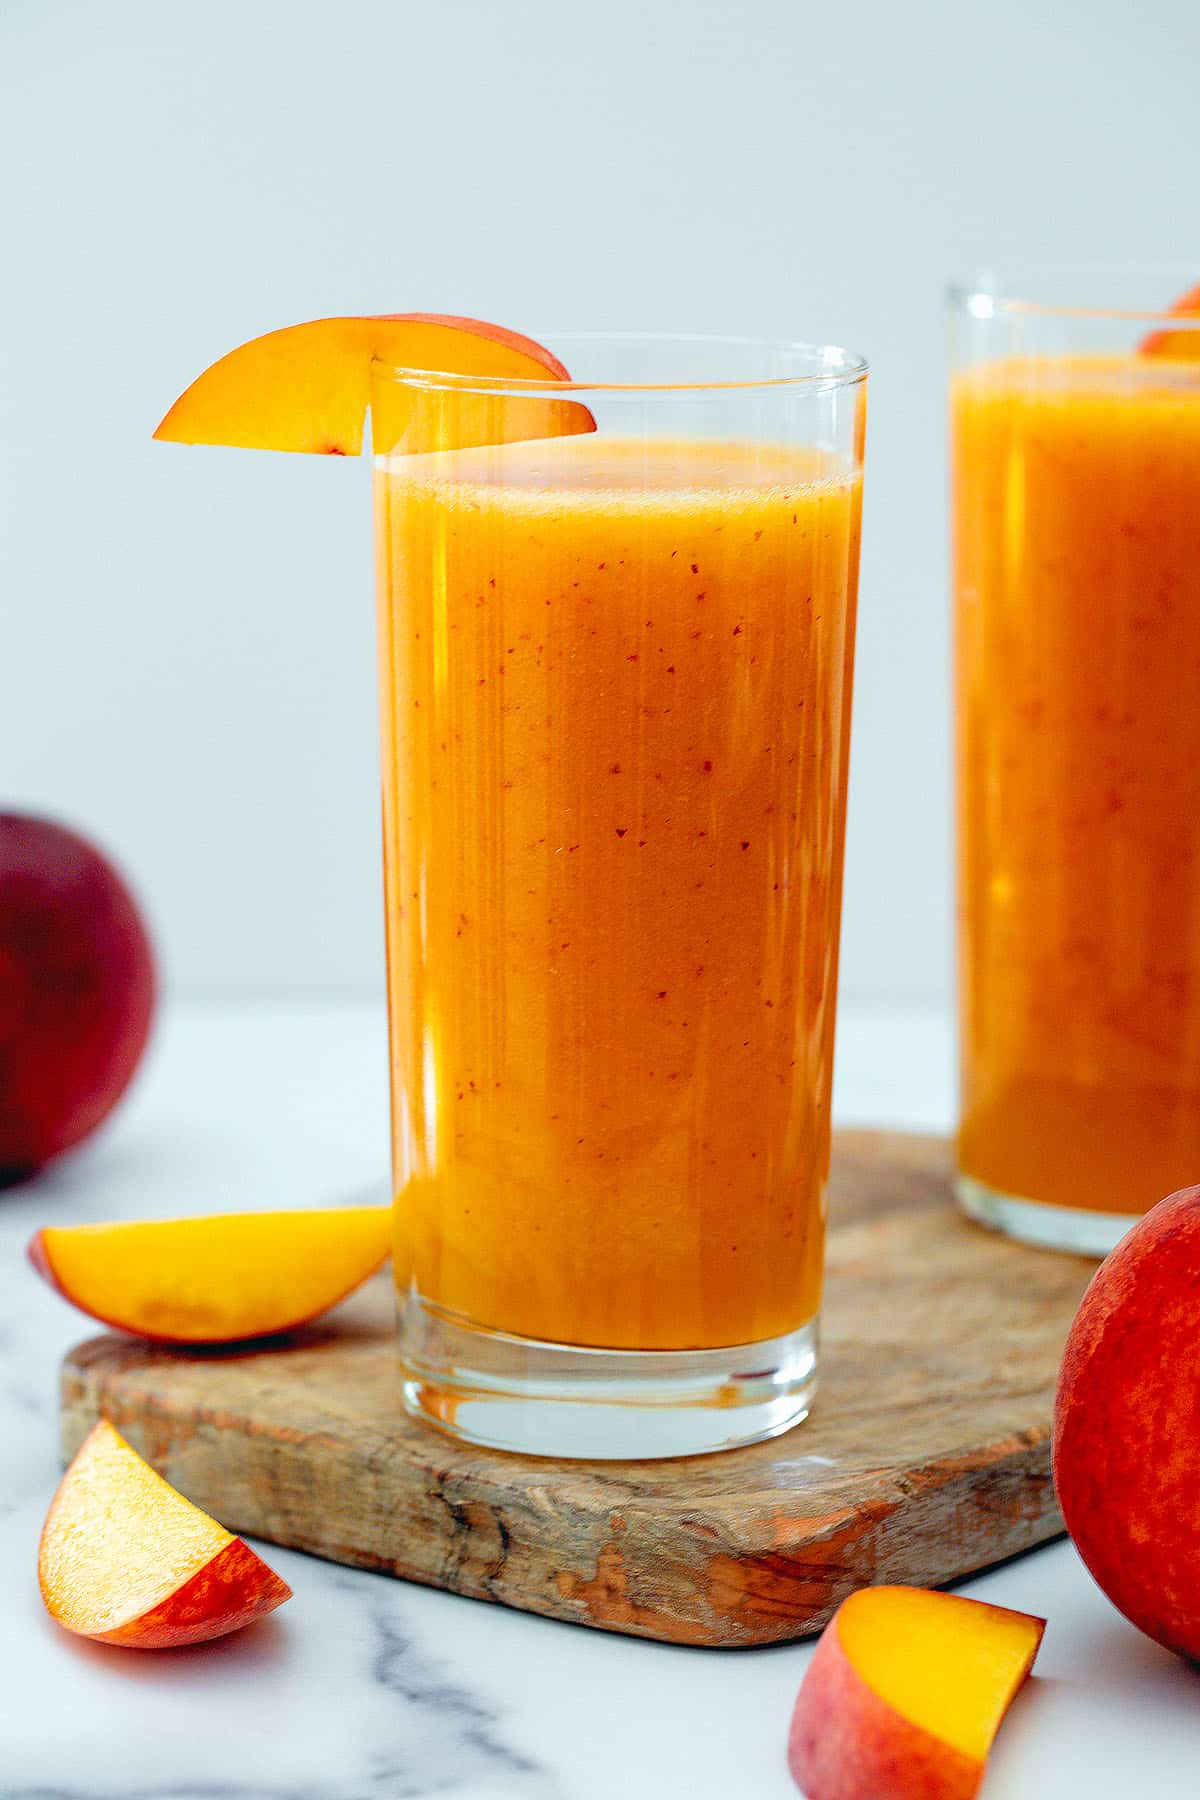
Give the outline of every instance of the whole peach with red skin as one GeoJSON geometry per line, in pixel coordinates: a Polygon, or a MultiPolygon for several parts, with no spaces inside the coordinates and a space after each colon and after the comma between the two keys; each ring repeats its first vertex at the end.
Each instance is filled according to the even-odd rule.
{"type": "Polygon", "coordinates": [[[1200,1371],[1196,1358],[1200,1319],[1200,1187],[1190,1187],[1165,1198],[1140,1220],[1101,1265],[1087,1289],[1069,1334],[1059,1378],[1053,1440],[1054,1479],[1064,1520],[1082,1559],[1105,1594],[1130,1621],[1163,1646],[1191,1658],[1200,1658],[1200,1371]]]}
{"type": "Polygon", "coordinates": [[[135,1072],[148,1036],[156,994],[155,960],[147,931],[130,889],[110,862],[82,837],[49,819],[0,812],[0,1185],[22,1178],[87,1137],[115,1106],[135,1072]]]}

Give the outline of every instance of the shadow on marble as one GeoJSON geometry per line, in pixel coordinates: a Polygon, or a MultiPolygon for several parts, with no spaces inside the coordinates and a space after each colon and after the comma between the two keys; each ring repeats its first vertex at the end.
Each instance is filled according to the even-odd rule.
{"type": "Polygon", "coordinates": [[[62,1649],[105,1678],[162,1688],[191,1684],[206,1670],[228,1674],[242,1667],[248,1675],[261,1676],[266,1670],[283,1668],[291,1653],[296,1627],[273,1616],[255,1622],[228,1635],[199,1644],[163,1650],[146,1651],[96,1642],[66,1631],[48,1619],[44,1623],[62,1649]]]}

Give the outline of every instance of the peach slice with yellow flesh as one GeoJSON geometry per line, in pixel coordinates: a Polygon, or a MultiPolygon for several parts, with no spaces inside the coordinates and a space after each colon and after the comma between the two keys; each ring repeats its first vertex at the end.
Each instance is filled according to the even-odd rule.
{"type": "Polygon", "coordinates": [[[533,340],[496,325],[468,318],[413,313],[367,317],[334,317],[283,328],[251,340],[213,363],[175,402],[153,434],[158,440],[352,456],[361,452],[366,414],[374,392],[372,439],[375,452],[442,450],[594,431],[596,421],[581,402],[549,396],[544,390],[570,378],[560,361],[533,340]],[[463,380],[462,387],[421,389],[385,378],[372,381],[372,365],[443,373],[463,380]],[[536,383],[541,392],[495,396],[471,387],[470,379],[536,383]]]}
{"type": "Polygon", "coordinates": [[[1185,330],[1159,329],[1147,335],[1139,346],[1139,353],[1167,360],[1188,361],[1200,359],[1200,283],[1175,300],[1170,313],[1197,321],[1185,330]]]}
{"type": "Polygon", "coordinates": [[[359,1286],[385,1260],[390,1244],[390,1208],[382,1206],[246,1213],[43,1229],[31,1240],[28,1253],[37,1271],[69,1301],[101,1322],[162,1342],[219,1343],[282,1332],[318,1316],[359,1286]]]}
{"type": "Polygon", "coordinates": [[[91,1431],[62,1480],[47,1515],[39,1546],[38,1573],[43,1600],[51,1616],[66,1630],[98,1641],[139,1649],[177,1647],[224,1635],[271,1611],[291,1597],[291,1589],[247,1545],[185,1499],[146,1463],[105,1419],[91,1431]]]}
{"type": "Polygon", "coordinates": [[[822,1635],[797,1697],[789,1740],[789,1767],[808,1800],[971,1800],[980,1785],[988,1753],[1001,1720],[1032,1666],[1045,1627],[1042,1619],[958,1596],[909,1587],[887,1586],[858,1590],[844,1602],[822,1635]]]}

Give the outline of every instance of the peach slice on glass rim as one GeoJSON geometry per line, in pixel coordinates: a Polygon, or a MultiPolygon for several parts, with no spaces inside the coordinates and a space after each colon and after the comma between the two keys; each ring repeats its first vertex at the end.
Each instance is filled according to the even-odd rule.
{"type": "Polygon", "coordinates": [[[858,1590],[845,1601],[824,1630],[799,1691],[791,1726],[788,1755],[791,1773],[808,1800],[971,1800],[979,1787],[990,1747],[1005,1712],[1030,1670],[1045,1628],[1042,1619],[954,1595],[909,1587],[883,1586],[858,1590]]]}
{"type": "Polygon", "coordinates": [[[1139,354],[1175,361],[1187,361],[1200,360],[1200,283],[1176,299],[1169,312],[1195,321],[1189,328],[1181,330],[1161,328],[1147,335],[1138,346],[1139,354]]]}
{"type": "Polygon", "coordinates": [[[235,348],[204,371],[173,404],[153,434],[158,440],[341,455],[359,455],[370,404],[374,451],[390,453],[462,448],[526,439],[578,434],[596,430],[591,412],[578,401],[546,395],[546,389],[570,379],[560,361],[535,341],[498,325],[463,317],[412,313],[320,319],[270,332],[235,348]],[[423,390],[388,379],[373,364],[461,377],[461,386],[423,390]],[[497,398],[483,390],[487,381],[530,381],[539,390],[497,398]]]}
{"type": "Polygon", "coordinates": [[[385,1261],[391,1241],[391,1209],[383,1206],[246,1213],[41,1229],[27,1249],[35,1269],[66,1299],[101,1322],[160,1342],[212,1344],[280,1333],[317,1317],[354,1290],[385,1261]]]}
{"type": "Polygon", "coordinates": [[[138,1649],[178,1647],[224,1635],[273,1610],[291,1597],[291,1588],[245,1544],[185,1499],[132,1449],[108,1421],[102,1419],[92,1430],[64,1476],[47,1514],[38,1551],[39,1586],[48,1612],[67,1631],[102,1642],[138,1649]]]}

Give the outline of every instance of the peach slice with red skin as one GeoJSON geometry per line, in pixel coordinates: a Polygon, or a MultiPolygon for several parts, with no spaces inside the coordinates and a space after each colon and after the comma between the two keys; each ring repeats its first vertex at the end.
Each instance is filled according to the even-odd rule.
{"type": "Polygon", "coordinates": [[[377,452],[441,450],[594,431],[595,420],[583,404],[544,391],[570,379],[560,361],[532,339],[490,323],[463,317],[411,313],[322,319],[269,332],[234,349],[205,370],[172,405],[153,435],[160,440],[343,455],[360,454],[367,411],[371,405],[373,449],[377,452]],[[424,389],[385,378],[382,368],[447,373],[462,384],[424,389]],[[502,399],[483,391],[488,381],[529,382],[541,391],[506,392],[502,399]]]}
{"type": "Polygon", "coordinates": [[[971,1800],[979,1788],[992,1740],[1008,1707],[1029,1672],[1044,1631],[1044,1620],[959,1596],[908,1587],[886,1586],[858,1590],[843,1603],[823,1633],[798,1694],[789,1737],[789,1767],[807,1800],[971,1800]]]}
{"type": "Polygon", "coordinates": [[[33,1237],[27,1251],[36,1270],[67,1299],[100,1322],[158,1341],[180,1343],[221,1343],[283,1332],[320,1315],[356,1288],[384,1262],[391,1244],[391,1212],[384,1206],[247,1213],[44,1229],[33,1237]]]}
{"type": "Polygon", "coordinates": [[[1197,322],[1183,330],[1159,329],[1147,335],[1138,346],[1140,354],[1167,360],[1188,361],[1200,359],[1200,283],[1175,300],[1170,310],[1173,314],[1193,319],[1197,322]]]}
{"type": "Polygon", "coordinates": [[[146,1463],[105,1419],[93,1428],[64,1476],[49,1509],[39,1545],[38,1574],[43,1600],[51,1616],[67,1631],[105,1643],[143,1650],[183,1646],[225,1635],[274,1610],[291,1596],[291,1588],[245,1544],[185,1499],[146,1463]]]}

